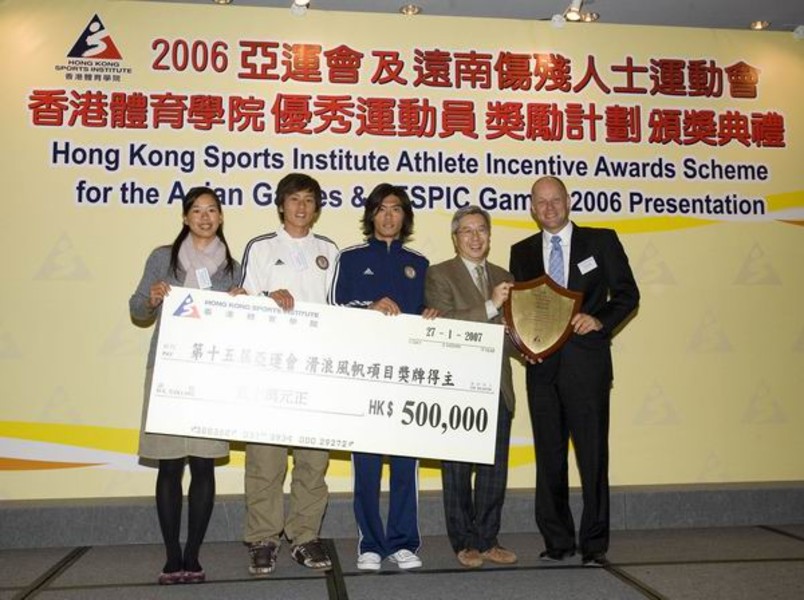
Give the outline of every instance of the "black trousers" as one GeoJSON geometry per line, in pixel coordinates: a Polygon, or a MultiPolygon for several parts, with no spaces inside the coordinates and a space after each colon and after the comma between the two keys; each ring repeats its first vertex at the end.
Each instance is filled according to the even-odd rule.
{"type": "Polygon", "coordinates": [[[592,356],[592,360],[563,360],[552,383],[541,382],[528,367],[527,383],[529,407],[536,451],[536,465],[537,469],[535,513],[536,521],[548,550],[563,551],[576,549],[575,527],[569,504],[568,463],[569,440],[572,440],[582,487],[583,509],[577,544],[583,554],[607,552],[609,544],[609,521],[608,442],[611,377],[610,362],[601,362],[592,356]]]}
{"type": "Polygon", "coordinates": [[[483,552],[498,545],[497,535],[501,524],[501,516],[507,483],[508,469],[508,460],[512,417],[501,395],[499,401],[494,464],[489,465],[450,461],[442,461],[442,485],[447,532],[451,545],[456,553],[464,549],[475,549],[483,552]],[[473,491],[472,486],[472,476],[474,472],[475,478],[473,491]]]}

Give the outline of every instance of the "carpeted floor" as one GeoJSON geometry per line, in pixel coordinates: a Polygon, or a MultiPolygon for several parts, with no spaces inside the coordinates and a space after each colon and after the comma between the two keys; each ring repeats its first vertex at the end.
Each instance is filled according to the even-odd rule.
{"type": "Polygon", "coordinates": [[[204,585],[157,586],[155,580],[163,560],[161,546],[149,544],[63,548],[0,550],[0,600],[32,598],[66,600],[179,598],[233,600],[276,598],[284,600],[454,599],[463,600],[574,600],[597,599],[606,600],[657,599],[680,600],[799,600],[804,598],[804,525],[784,526],[614,531],[608,557],[612,564],[604,568],[581,566],[578,556],[558,564],[540,562],[538,556],[543,547],[541,537],[532,533],[504,534],[501,543],[519,554],[519,563],[511,567],[486,566],[473,572],[460,568],[444,536],[426,537],[421,553],[425,566],[414,572],[402,572],[387,562],[378,574],[357,572],[355,538],[332,539],[336,563],[331,573],[312,572],[292,562],[287,545],[281,549],[277,569],[268,579],[258,580],[248,576],[246,547],[236,542],[205,543],[201,557],[209,579],[204,585]]]}

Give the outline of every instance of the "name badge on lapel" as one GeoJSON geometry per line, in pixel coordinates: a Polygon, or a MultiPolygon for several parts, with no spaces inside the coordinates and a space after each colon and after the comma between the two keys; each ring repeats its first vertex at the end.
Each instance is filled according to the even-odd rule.
{"type": "Polygon", "coordinates": [[[578,268],[583,275],[597,268],[597,264],[593,256],[591,256],[577,264],[578,268]]]}
{"type": "Polygon", "coordinates": [[[211,279],[207,267],[203,267],[195,270],[198,283],[200,289],[210,289],[212,286],[211,279]]]}

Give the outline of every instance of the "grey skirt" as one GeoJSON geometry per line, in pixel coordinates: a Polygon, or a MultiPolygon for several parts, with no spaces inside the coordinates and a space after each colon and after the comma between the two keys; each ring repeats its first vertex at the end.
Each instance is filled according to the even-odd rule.
{"type": "Polygon", "coordinates": [[[228,441],[150,433],[145,433],[145,425],[153,376],[153,368],[147,368],[146,372],[138,454],[143,458],[154,459],[173,459],[194,456],[205,458],[214,458],[229,457],[229,445],[228,441]]]}

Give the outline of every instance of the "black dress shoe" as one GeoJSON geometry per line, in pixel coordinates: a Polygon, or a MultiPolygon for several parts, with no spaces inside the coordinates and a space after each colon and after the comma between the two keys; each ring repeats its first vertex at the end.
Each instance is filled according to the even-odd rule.
{"type": "Polygon", "coordinates": [[[606,566],[610,564],[604,552],[599,552],[595,553],[584,554],[582,558],[582,564],[585,566],[606,566]]]}
{"type": "Polygon", "coordinates": [[[557,550],[552,549],[541,552],[539,556],[540,560],[552,562],[558,562],[570,558],[575,555],[575,549],[557,550]]]}

